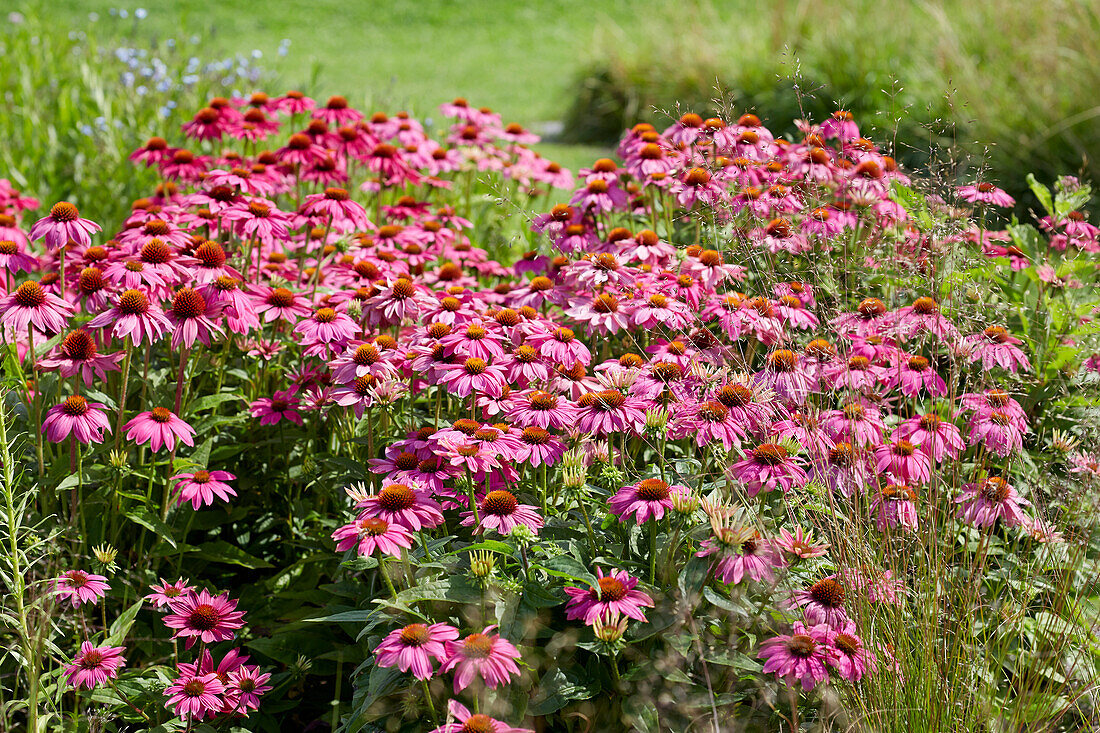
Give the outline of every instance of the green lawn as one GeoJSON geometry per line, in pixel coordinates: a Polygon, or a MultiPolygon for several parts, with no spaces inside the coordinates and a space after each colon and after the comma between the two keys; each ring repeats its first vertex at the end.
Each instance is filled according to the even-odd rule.
{"type": "Polygon", "coordinates": [[[201,35],[209,39],[212,57],[228,51],[263,52],[263,65],[277,70],[288,85],[301,86],[317,96],[340,92],[356,103],[408,109],[421,116],[432,114],[438,104],[459,95],[502,112],[506,120],[531,125],[560,119],[566,102],[566,90],[596,39],[595,27],[632,27],[646,10],[660,4],[654,0],[605,0],[595,3],[582,0],[387,0],[383,1],[321,0],[241,4],[200,0],[181,2],[156,0],[124,5],[132,16],[135,6],[148,9],[145,20],[111,20],[108,10],[121,5],[111,0],[51,0],[45,8],[60,21],[91,29],[114,23],[131,23],[157,37],[201,35]],[[284,57],[277,55],[281,39],[290,39],[289,53],[284,57]],[[86,22],[91,11],[101,16],[95,25],[86,22]]]}

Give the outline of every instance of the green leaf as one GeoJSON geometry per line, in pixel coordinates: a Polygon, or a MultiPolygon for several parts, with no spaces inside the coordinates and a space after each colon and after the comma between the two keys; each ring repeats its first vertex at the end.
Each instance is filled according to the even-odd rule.
{"type": "Polygon", "coordinates": [[[123,515],[140,526],[144,527],[154,533],[154,535],[168,543],[171,547],[176,548],[177,546],[172,534],[172,530],[168,525],[163,522],[145,506],[138,506],[131,509],[123,511],[123,515]]]}
{"type": "Polygon", "coordinates": [[[118,616],[111,625],[109,634],[103,645],[110,646],[118,646],[123,644],[126,636],[133,624],[140,609],[144,603],[144,599],[140,599],[118,616]]]}
{"type": "Polygon", "coordinates": [[[444,601],[464,603],[481,602],[482,593],[480,589],[470,584],[464,576],[454,576],[449,578],[426,582],[400,592],[396,598],[396,602],[407,606],[421,601],[444,601]]]}
{"type": "Polygon", "coordinates": [[[184,411],[185,414],[190,415],[216,407],[226,402],[235,401],[241,402],[242,398],[238,394],[232,393],[223,393],[219,394],[213,394],[202,397],[189,403],[184,411]]]}
{"type": "Polygon", "coordinates": [[[554,667],[542,676],[533,694],[528,714],[536,717],[550,714],[566,706],[570,701],[587,699],[598,693],[598,688],[590,682],[578,678],[577,667],[570,667],[568,673],[564,672],[559,667],[554,667]]]}
{"type": "Polygon", "coordinates": [[[591,572],[577,559],[568,555],[559,555],[547,559],[536,565],[550,575],[583,582],[594,588],[598,588],[598,583],[595,575],[591,572]]]}
{"type": "Polygon", "coordinates": [[[1032,192],[1040,202],[1048,214],[1054,215],[1055,210],[1051,192],[1046,186],[1038,182],[1034,175],[1029,173],[1026,180],[1032,192]]]}
{"type": "Polygon", "coordinates": [[[256,557],[234,545],[222,540],[202,544],[194,549],[200,557],[217,562],[236,565],[250,569],[271,568],[271,563],[256,557]]]}

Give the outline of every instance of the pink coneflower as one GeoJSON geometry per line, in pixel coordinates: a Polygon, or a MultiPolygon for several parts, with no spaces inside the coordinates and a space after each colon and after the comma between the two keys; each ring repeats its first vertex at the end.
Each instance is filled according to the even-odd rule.
{"type": "Polygon", "coordinates": [[[271,677],[271,673],[261,673],[260,667],[251,665],[242,665],[238,668],[230,672],[228,678],[229,685],[225,693],[227,699],[223,709],[227,708],[231,711],[242,712],[259,709],[261,696],[272,689],[268,683],[271,677]]]}
{"type": "Polygon", "coordinates": [[[977,527],[988,527],[996,523],[997,519],[1001,519],[1007,526],[1027,526],[1031,520],[1023,513],[1022,506],[1031,505],[1029,501],[1021,497],[1013,487],[1000,477],[990,476],[980,483],[972,483],[964,486],[962,495],[955,498],[955,502],[960,504],[957,515],[965,521],[977,527]]]}
{"type": "Polygon", "coordinates": [[[195,431],[191,426],[165,407],[156,407],[149,411],[141,413],[124,425],[127,439],[132,440],[139,445],[148,441],[153,452],[160,451],[162,446],[167,447],[170,451],[175,449],[177,438],[181,444],[193,447],[195,431]]]}
{"type": "Polygon", "coordinates": [[[164,690],[168,698],[165,704],[172,709],[175,715],[186,720],[201,720],[208,716],[215,716],[222,710],[224,703],[221,696],[226,692],[226,688],[215,672],[201,675],[180,675],[173,684],[164,690]]]}
{"type": "Polygon", "coordinates": [[[274,425],[285,419],[299,425],[303,425],[303,419],[298,409],[300,403],[292,390],[275,391],[271,398],[261,398],[254,401],[250,404],[251,416],[260,418],[260,425],[274,425]]]}
{"type": "Polygon", "coordinates": [[[448,703],[447,721],[453,718],[455,722],[447,722],[429,732],[431,733],[535,733],[529,729],[516,728],[483,714],[473,714],[462,704],[452,699],[448,703]]]}
{"type": "Polygon", "coordinates": [[[970,445],[983,444],[987,450],[1003,458],[1013,453],[1022,451],[1023,447],[1022,443],[1023,433],[1026,428],[1022,429],[1010,411],[1006,409],[996,409],[988,412],[979,412],[972,421],[969,441],[970,445]]]}
{"type": "Polygon", "coordinates": [[[113,307],[95,317],[87,324],[87,328],[100,328],[110,325],[112,335],[116,338],[130,337],[134,344],[141,344],[147,339],[151,342],[158,340],[172,328],[172,324],[160,308],[150,303],[148,295],[139,290],[130,288],[119,295],[113,307]]]}
{"type": "Polygon", "coordinates": [[[960,431],[953,423],[943,420],[934,412],[909,418],[903,422],[893,431],[891,438],[896,441],[903,439],[918,445],[921,451],[929,455],[936,464],[942,462],[947,455],[954,458],[966,447],[960,431]]]}
{"type": "Polygon", "coordinates": [[[75,309],[71,304],[48,292],[37,282],[28,280],[13,291],[0,299],[0,323],[20,333],[25,333],[30,325],[43,332],[52,334],[64,330],[67,318],[74,313],[75,309]]]}
{"type": "Polygon", "coordinates": [[[800,525],[796,525],[793,532],[789,532],[786,528],[781,528],[777,537],[773,538],[771,542],[777,549],[781,550],[789,557],[792,562],[811,558],[824,556],[828,551],[830,544],[816,542],[811,532],[803,529],[800,525]]]}
{"type": "Polygon", "coordinates": [[[116,679],[120,668],[126,664],[122,654],[126,648],[106,646],[97,647],[88,641],[83,641],[78,653],[64,672],[69,684],[78,689],[82,688],[91,689],[112,679],[116,679]]]}
{"type": "Polygon", "coordinates": [[[838,492],[847,497],[862,490],[867,484],[870,471],[867,458],[864,452],[854,448],[850,442],[840,442],[828,450],[825,455],[816,461],[817,473],[823,480],[830,490],[838,492]]]}
{"type": "Polygon", "coordinates": [[[822,426],[830,437],[837,442],[847,441],[857,448],[876,446],[882,443],[885,428],[878,406],[861,399],[856,399],[843,404],[842,409],[826,411],[821,417],[822,426]]]}
{"type": "Polygon", "coordinates": [[[514,395],[506,411],[509,421],[520,428],[535,427],[546,429],[565,430],[574,427],[576,419],[575,407],[564,398],[550,392],[536,390],[514,395]]]}
{"type": "Polygon", "coordinates": [[[118,363],[125,357],[123,352],[106,355],[99,355],[95,341],[89,333],[81,328],[68,333],[52,355],[41,360],[37,365],[44,370],[58,370],[60,376],[65,378],[80,375],[85,385],[91,386],[94,377],[105,381],[108,371],[119,371],[118,363]]]}
{"type": "Polygon", "coordinates": [[[855,334],[861,336],[880,334],[893,322],[893,315],[882,301],[877,298],[865,298],[857,307],[855,312],[843,313],[832,320],[830,324],[841,334],[855,334]]]}
{"type": "Polygon", "coordinates": [[[177,498],[177,503],[181,505],[188,501],[192,503],[194,511],[203,506],[208,506],[213,503],[215,496],[224,501],[229,501],[229,497],[237,495],[234,489],[225,482],[231,480],[235,480],[236,476],[228,472],[218,470],[214,471],[200,470],[193,473],[182,473],[172,476],[170,480],[179,480],[176,486],[177,498]]]}
{"type": "Polygon", "coordinates": [[[740,447],[742,441],[746,436],[746,427],[737,417],[736,413],[717,399],[690,404],[676,420],[676,435],[692,436],[697,446],[702,446],[717,439],[727,452],[735,447],[740,447]]]}
{"type": "Polygon", "coordinates": [[[412,548],[413,537],[405,527],[399,524],[389,522],[381,517],[367,517],[338,528],[331,536],[337,542],[336,550],[342,552],[354,547],[359,556],[370,556],[377,552],[395,557],[401,557],[402,550],[412,548]]]}
{"type": "Polygon", "coordinates": [[[105,596],[106,591],[110,589],[105,576],[92,574],[79,570],[69,570],[53,580],[52,585],[55,592],[59,597],[69,599],[74,609],[84,603],[97,603],[99,599],[105,596]]]}
{"type": "Polygon", "coordinates": [[[494,632],[497,625],[487,626],[482,632],[471,634],[461,641],[446,641],[447,659],[440,669],[441,674],[455,669],[454,690],[456,694],[470,685],[475,676],[480,676],[488,687],[495,688],[509,682],[511,677],[520,675],[519,669],[515,662],[521,655],[514,645],[494,632]]]}
{"type": "Polygon", "coordinates": [[[827,637],[827,660],[829,665],[843,679],[853,683],[859,682],[868,670],[876,671],[876,658],[859,637],[854,623],[850,623],[842,629],[829,629],[827,637]]]}
{"type": "Polygon", "coordinates": [[[899,308],[895,315],[895,323],[898,335],[907,338],[926,332],[942,340],[957,336],[957,330],[952,322],[941,313],[939,304],[932,297],[920,297],[915,300],[912,305],[899,308]]]}
{"type": "Polygon", "coordinates": [[[876,529],[881,532],[885,532],[887,528],[893,528],[900,527],[905,530],[911,530],[916,529],[919,520],[916,507],[917,493],[913,488],[904,484],[896,484],[891,482],[887,484],[872,497],[870,510],[874,513],[876,529]]]}
{"type": "Polygon", "coordinates": [[[702,543],[701,550],[696,553],[697,558],[718,555],[713,574],[724,583],[737,585],[747,576],[755,581],[771,582],[774,578],[774,569],[784,565],[783,559],[770,542],[762,538],[755,529],[729,526],[725,514],[712,516],[712,537],[702,543]]]}
{"type": "Polygon", "coordinates": [[[570,597],[566,607],[566,619],[583,620],[585,624],[591,626],[596,620],[616,613],[644,622],[646,618],[643,607],[655,607],[651,597],[645,593],[636,589],[639,580],[621,569],[604,576],[602,568],[597,568],[597,581],[598,589],[566,586],[565,591],[570,597]]]}
{"type": "Polygon", "coordinates": [[[145,596],[145,599],[153,603],[156,608],[163,608],[179,597],[192,594],[195,589],[181,578],[171,584],[161,579],[160,585],[154,584],[149,586],[154,592],[145,596]]]}
{"type": "Polygon", "coordinates": [[[730,477],[744,483],[750,497],[754,497],[761,491],[770,491],[779,488],[785,493],[794,487],[804,485],[809,479],[801,464],[801,460],[792,454],[785,446],[774,443],[763,443],[755,448],[746,451],[747,458],[729,467],[730,477]]]}
{"type": "Polygon", "coordinates": [[[768,640],[762,644],[757,656],[767,660],[763,668],[764,673],[774,673],[793,687],[796,682],[800,682],[804,690],[809,691],[819,683],[829,680],[829,674],[826,666],[828,659],[827,653],[828,629],[825,625],[806,626],[800,622],[795,622],[791,635],[781,635],[768,640]]]}
{"type": "Polygon", "coordinates": [[[980,333],[966,337],[963,341],[968,354],[967,358],[969,363],[981,361],[983,371],[988,371],[994,366],[1000,366],[1014,373],[1021,369],[1027,371],[1031,370],[1031,365],[1023,351],[1018,347],[1023,341],[1010,335],[1003,326],[989,326],[980,333]]]}
{"type": "Polygon", "coordinates": [[[361,231],[373,229],[374,225],[369,221],[365,209],[358,203],[350,199],[347,191],[341,188],[329,187],[324,192],[307,196],[300,210],[303,215],[316,217],[323,221],[327,221],[331,218],[332,223],[345,230],[349,228],[361,231]]]}
{"type": "Polygon", "coordinates": [[[441,366],[443,382],[451,393],[464,398],[475,392],[495,397],[502,396],[505,385],[505,375],[503,367],[480,358],[470,357],[460,363],[441,366]]]}
{"type": "Polygon", "coordinates": [[[977,184],[962,186],[957,189],[956,194],[966,202],[989,204],[1000,207],[1011,207],[1015,205],[1015,199],[1001,189],[987,182],[982,182],[977,184]]]}
{"type": "Polygon", "coordinates": [[[23,243],[6,239],[0,239],[0,269],[13,274],[22,271],[31,272],[39,266],[37,258],[24,252],[23,243]]]}
{"type": "Polygon", "coordinates": [[[643,524],[651,518],[657,520],[663,518],[666,510],[671,510],[672,506],[670,495],[673,489],[682,487],[673,487],[661,479],[651,478],[641,480],[635,484],[622,487],[609,501],[611,511],[623,521],[632,513],[637,524],[643,524]]]}
{"type": "MultiPolygon", "coordinates": [[[[359,519],[375,516],[380,517],[388,522],[401,525],[413,532],[443,524],[444,519],[439,504],[430,496],[429,492],[413,484],[392,482],[384,485],[377,494],[363,496],[355,506],[361,510],[359,519]]],[[[415,454],[410,454],[413,469],[418,465],[415,454]]]]}
{"type": "Polygon", "coordinates": [[[257,315],[263,315],[264,323],[269,323],[278,319],[290,322],[294,322],[310,314],[309,301],[286,288],[278,287],[255,299],[255,308],[257,315]]]}
{"type": "Polygon", "coordinates": [[[227,593],[215,597],[205,590],[196,593],[191,593],[169,601],[170,614],[164,616],[163,621],[168,628],[174,629],[173,638],[185,638],[189,649],[198,639],[207,644],[232,639],[236,630],[244,626],[244,613],[236,610],[237,602],[229,599],[227,593]]]}
{"type": "Polygon", "coordinates": [[[781,398],[795,404],[803,404],[811,390],[811,381],[795,352],[787,349],[778,349],[768,355],[765,369],[755,374],[758,383],[771,389],[781,398]]]}
{"type": "Polygon", "coordinates": [[[456,628],[444,623],[431,624],[413,623],[392,632],[374,649],[375,663],[380,667],[387,668],[396,666],[402,673],[411,671],[414,677],[421,680],[430,679],[434,674],[433,658],[441,663],[446,662],[447,656],[445,643],[457,640],[460,634],[456,628]]]}
{"type": "Polygon", "coordinates": [[[885,443],[875,448],[874,455],[877,470],[881,473],[888,472],[904,481],[911,481],[919,483],[925,483],[929,481],[931,476],[931,460],[928,454],[917,449],[918,447],[908,440],[900,439],[889,443],[885,443]]]}
{"type": "MultiPolygon", "coordinates": [[[[519,504],[515,496],[507,490],[500,489],[488,492],[480,504],[480,520],[474,532],[480,533],[487,529],[493,529],[502,535],[509,535],[519,525],[527,526],[536,536],[545,523],[534,506],[519,504]]],[[[462,526],[472,526],[476,522],[472,511],[463,513],[462,526]]]]}
{"type": "Polygon", "coordinates": [[[543,428],[533,427],[525,427],[520,433],[519,439],[520,445],[516,451],[516,459],[528,463],[534,467],[545,465],[549,466],[557,463],[566,451],[566,443],[543,428]]]}
{"type": "Polygon", "coordinates": [[[50,408],[43,422],[42,431],[51,442],[59,443],[65,440],[71,433],[76,440],[83,444],[102,443],[104,439],[103,431],[111,432],[110,424],[105,411],[106,405],[99,403],[90,403],[81,395],[68,396],[61,404],[50,408]]]}
{"type": "Polygon", "coordinates": [[[323,307],[316,310],[310,318],[302,320],[294,327],[294,332],[302,334],[305,342],[317,344],[321,346],[334,354],[343,350],[344,344],[354,338],[361,330],[359,324],[344,313],[329,307],[323,307]]]}
{"type": "Polygon", "coordinates": [[[578,412],[576,427],[581,433],[591,433],[597,436],[628,432],[640,432],[644,430],[646,401],[614,389],[585,393],[577,402],[578,412]]]}
{"type": "Polygon", "coordinates": [[[947,393],[947,385],[930,363],[926,356],[914,355],[904,359],[900,359],[898,364],[887,371],[885,376],[892,388],[900,386],[900,390],[904,395],[914,397],[923,392],[932,396],[941,396],[947,393]]]}
{"type": "Polygon", "coordinates": [[[84,247],[90,246],[92,234],[101,230],[100,226],[90,220],[81,218],[76,207],[70,203],[62,201],[53,205],[49,215],[38,220],[32,227],[28,237],[33,241],[44,238],[47,248],[56,249],[64,247],[71,240],[84,247]]]}
{"type": "Polygon", "coordinates": [[[178,291],[173,298],[172,305],[167,314],[170,321],[175,324],[171,341],[173,349],[178,349],[181,344],[190,349],[197,339],[209,347],[212,333],[223,333],[222,329],[212,321],[210,317],[216,317],[222,310],[221,304],[213,301],[209,302],[195,289],[188,287],[178,291]]]}
{"type": "Polygon", "coordinates": [[[808,588],[794,594],[791,600],[792,607],[802,607],[806,620],[813,624],[825,624],[832,628],[842,628],[849,620],[844,608],[845,594],[844,587],[835,575],[823,578],[814,583],[808,588]]]}

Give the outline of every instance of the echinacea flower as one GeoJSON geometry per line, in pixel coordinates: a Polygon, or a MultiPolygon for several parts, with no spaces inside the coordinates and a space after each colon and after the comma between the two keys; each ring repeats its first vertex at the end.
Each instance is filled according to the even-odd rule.
{"type": "Polygon", "coordinates": [[[989,326],[980,333],[965,337],[963,341],[968,354],[967,358],[970,363],[980,361],[984,371],[988,371],[996,365],[1015,373],[1019,370],[1030,371],[1031,365],[1027,357],[1019,347],[1024,342],[1014,337],[1003,326],[989,326]]]}
{"type": "Polygon", "coordinates": [[[71,602],[73,609],[84,603],[97,603],[99,599],[105,596],[106,591],[110,589],[105,576],[88,573],[80,570],[70,570],[63,573],[51,583],[56,595],[71,602]]]}
{"type": "Polygon", "coordinates": [[[30,325],[45,333],[57,333],[65,329],[66,320],[74,311],[74,307],[54,294],[47,292],[40,283],[28,279],[13,291],[0,299],[0,324],[24,334],[30,325]]]}
{"type": "Polygon", "coordinates": [[[731,526],[728,522],[728,517],[723,512],[712,516],[712,537],[703,542],[700,551],[696,552],[696,557],[718,556],[712,572],[724,583],[737,585],[745,576],[757,581],[773,581],[774,569],[786,564],[771,542],[760,536],[759,532],[752,528],[731,526]]]}
{"type": "Polygon", "coordinates": [[[1021,508],[1030,504],[1003,477],[991,476],[978,483],[971,483],[964,486],[962,495],[954,499],[959,504],[958,517],[978,528],[992,526],[999,518],[1007,526],[1026,526],[1030,520],[1021,508]]]}
{"type": "Polygon", "coordinates": [[[841,582],[834,575],[825,577],[812,584],[809,588],[796,592],[792,598],[792,607],[803,607],[803,613],[810,624],[824,624],[832,628],[838,628],[843,626],[850,620],[844,609],[845,589],[841,582]]]}
{"type": "Polygon", "coordinates": [[[616,612],[639,621],[646,622],[646,617],[643,608],[655,606],[652,598],[647,594],[636,589],[639,580],[621,569],[604,576],[603,569],[598,567],[596,572],[598,589],[566,586],[565,591],[570,597],[566,607],[566,619],[583,620],[585,624],[591,626],[597,619],[616,612]]]}
{"type": "Polygon", "coordinates": [[[642,525],[651,518],[657,520],[663,518],[665,511],[673,508],[670,495],[673,488],[687,488],[685,487],[673,487],[661,479],[649,478],[621,488],[617,493],[608,500],[613,513],[622,520],[633,514],[635,522],[642,525]]]}
{"type": "Polygon", "coordinates": [[[125,647],[95,646],[89,641],[83,641],[78,653],[64,672],[69,684],[76,688],[92,689],[97,686],[117,677],[119,669],[126,664],[122,654],[125,647]]]}
{"type": "Polygon", "coordinates": [[[850,623],[841,629],[829,629],[827,635],[827,664],[844,680],[854,683],[859,682],[868,670],[876,671],[876,658],[859,637],[854,623],[850,623]]]}
{"type": "Polygon", "coordinates": [[[791,635],[781,635],[764,642],[757,656],[767,660],[763,668],[764,673],[774,673],[792,686],[796,683],[801,683],[803,689],[809,691],[819,683],[829,680],[827,648],[828,638],[826,625],[807,626],[800,622],[795,622],[791,635]]]}
{"type": "Polygon", "coordinates": [[[195,430],[171,411],[163,407],[156,407],[149,411],[141,413],[125,424],[126,438],[139,445],[148,442],[152,451],[156,452],[165,446],[169,451],[174,450],[177,441],[188,446],[194,446],[195,430]]]}
{"type": "Polygon", "coordinates": [[[796,525],[793,532],[789,532],[786,528],[780,528],[779,535],[772,540],[772,545],[783,552],[790,557],[791,562],[823,556],[827,553],[830,546],[829,543],[819,543],[815,541],[811,531],[804,530],[800,525],[796,525]]]}
{"type": "Polygon", "coordinates": [[[779,488],[785,493],[794,487],[803,485],[810,479],[803,469],[799,458],[791,454],[785,446],[774,443],[763,443],[754,448],[746,451],[747,458],[730,466],[728,470],[731,477],[745,484],[750,497],[754,497],[761,491],[770,491],[779,488]]]}
{"type": "Polygon", "coordinates": [[[447,659],[440,668],[441,674],[454,670],[455,674],[453,687],[456,695],[471,684],[476,676],[480,676],[489,688],[495,688],[509,682],[511,677],[520,675],[520,671],[515,662],[521,655],[515,646],[495,632],[497,625],[487,626],[482,632],[472,633],[460,641],[452,640],[445,643],[447,659]]]}
{"type": "Polygon", "coordinates": [[[967,202],[988,204],[1000,207],[1011,207],[1015,205],[1015,200],[1003,190],[987,182],[981,182],[976,184],[961,186],[956,191],[957,196],[967,202]]]}
{"type": "Polygon", "coordinates": [[[166,706],[172,709],[175,715],[188,721],[199,720],[218,714],[223,708],[222,696],[227,690],[217,673],[212,672],[201,675],[189,675],[181,674],[164,692],[167,697],[166,706]]]}
{"type": "Polygon", "coordinates": [[[118,363],[125,357],[122,351],[112,354],[100,355],[94,338],[84,329],[76,329],[67,334],[52,355],[38,362],[39,368],[45,370],[57,370],[60,376],[66,378],[80,375],[85,385],[90,386],[95,378],[106,380],[108,371],[119,371],[118,363]]]}
{"type": "Polygon", "coordinates": [[[209,471],[204,469],[189,473],[181,473],[173,476],[168,480],[179,480],[176,486],[177,502],[180,506],[190,500],[195,511],[204,506],[208,506],[213,503],[215,496],[223,501],[228,501],[230,497],[237,495],[234,489],[225,482],[237,478],[233,474],[221,470],[209,471]]]}
{"type": "Polygon", "coordinates": [[[251,415],[260,419],[260,425],[274,425],[285,419],[299,425],[303,425],[303,418],[298,410],[300,403],[291,390],[275,391],[271,398],[259,398],[250,404],[251,415]]]}
{"type": "MultiPolygon", "coordinates": [[[[392,482],[384,484],[377,494],[364,496],[355,504],[360,510],[359,519],[375,516],[380,517],[388,522],[399,524],[414,532],[423,529],[437,526],[445,521],[440,506],[430,495],[428,491],[414,484],[392,482]]],[[[419,463],[413,455],[414,467],[419,463]]]]}
{"type": "Polygon", "coordinates": [[[172,328],[172,324],[160,308],[151,303],[147,294],[137,289],[129,289],[120,294],[111,308],[98,315],[87,324],[88,328],[98,328],[110,326],[112,335],[116,338],[130,337],[135,344],[140,344],[147,340],[151,342],[157,341],[172,328]]]}
{"type": "Polygon", "coordinates": [[[408,529],[400,524],[390,522],[380,517],[366,517],[339,528],[333,532],[332,539],[337,542],[336,549],[342,552],[355,547],[358,556],[370,556],[377,552],[396,557],[401,557],[402,550],[411,548],[414,541],[408,529]]]}
{"type": "Polygon", "coordinates": [[[29,233],[30,241],[44,239],[47,247],[51,249],[58,249],[66,246],[70,240],[84,247],[91,245],[91,234],[100,231],[101,227],[94,222],[80,217],[77,208],[69,202],[62,201],[53,205],[48,215],[38,220],[32,227],[29,233]]]}
{"type": "Polygon", "coordinates": [[[175,326],[171,341],[173,349],[177,349],[182,345],[189,348],[198,340],[209,347],[211,335],[223,333],[223,329],[210,319],[219,315],[222,310],[222,304],[215,301],[207,301],[197,289],[187,287],[181,289],[174,295],[171,306],[167,313],[168,318],[175,326]]]}
{"type": "Polygon", "coordinates": [[[171,613],[163,617],[163,621],[168,628],[174,629],[173,638],[184,638],[189,649],[197,639],[207,644],[232,639],[236,630],[244,626],[244,613],[236,610],[237,602],[228,598],[228,594],[213,596],[206,589],[199,592],[176,597],[168,602],[171,613]]]}
{"type": "MultiPolygon", "coordinates": [[[[524,525],[536,535],[545,522],[532,505],[519,504],[516,498],[511,492],[499,489],[487,493],[480,505],[480,521],[473,532],[480,533],[487,529],[493,529],[502,535],[509,535],[517,526],[524,525]]],[[[463,513],[462,526],[470,526],[475,523],[474,512],[463,513]]]]}
{"type": "Polygon", "coordinates": [[[459,632],[456,628],[444,623],[431,624],[413,623],[390,633],[374,650],[376,664],[380,667],[397,667],[402,672],[411,672],[416,679],[425,680],[432,678],[434,670],[432,658],[442,663],[447,657],[445,643],[458,640],[459,632]]]}
{"type": "Polygon", "coordinates": [[[227,700],[223,709],[228,708],[232,711],[244,713],[250,710],[258,710],[260,705],[260,697],[272,689],[268,683],[272,674],[261,672],[259,667],[250,665],[243,665],[229,673],[229,684],[225,692],[227,700]]]}
{"type": "Polygon", "coordinates": [[[453,699],[448,702],[447,722],[429,732],[432,733],[535,733],[532,730],[512,727],[485,714],[473,714],[462,704],[453,699]]]}
{"type": "Polygon", "coordinates": [[[170,583],[161,579],[159,585],[155,584],[150,585],[153,593],[146,595],[145,599],[153,603],[156,608],[163,608],[176,599],[182,596],[188,595],[194,593],[194,588],[188,584],[184,579],[180,578],[177,581],[170,583]]]}
{"type": "Polygon", "coordinates": [[[79,442],[85,444],[104,442],[104,431],[111,432],[109,420],[105,411],[106,405],[99,403],[90,403],[82,396],[74,395],[68,397],[60,404],[49,409],[42,425],[42,431],[51,442],[58,443],[63,441],[71,434],[79,442]]]}

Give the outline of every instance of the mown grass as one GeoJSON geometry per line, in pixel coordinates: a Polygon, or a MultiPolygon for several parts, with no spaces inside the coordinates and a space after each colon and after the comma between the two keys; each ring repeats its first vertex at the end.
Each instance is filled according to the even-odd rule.
{"type": "Polygon", "coordinates": [[[135,4],[104,0],[58,0],[47,7],[58,20],[80,25],[91,11],[107,18],[111,7],[145,8],[149,16],[135,23],[157,38],[202,34],[214,53],[261,50],[263,65],[279,73],[287,84],[302,87],[315,94],[343,93],[355,104],[373,103],[392,108],[407,107],[417,115],[431,115],[439,104],[460,95],[501,112],[505,118],[528,125],[561,118],[569,84],[593,39],[593,28],[610,24],[632,26],[662,4],[657,0],[590,2],[583,0],[532,0],[524,2],[505,0],[394,0],[386,2],[319,0],[256,4],[245,10],[238,4],[201,0],[183,3],[166,0],[148,0],[135,4]],[[290,39],[287,55],[278,56],[281,40],[290,39]]]}

